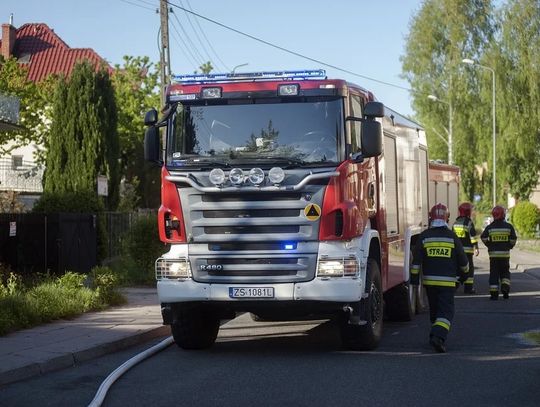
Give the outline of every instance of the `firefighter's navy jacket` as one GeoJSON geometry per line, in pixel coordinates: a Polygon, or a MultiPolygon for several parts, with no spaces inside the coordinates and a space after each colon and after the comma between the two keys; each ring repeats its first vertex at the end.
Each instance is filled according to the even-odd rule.
{"type": "Polygon", "coordinates": [[[510,251],[516,243],[517,239],[516,233],[514,227],[509,223],[501,219],[499,220],[495,220],[485,228],[480,237],[487,247],[490,259],[493,258],[510,258],[510,251]]]}
{"type": "Polygon", "coordinates": [[[466,254],[474,254],[474,248],[478,247],[477,233],[475,229],[474,224],[470,218],[465,216],[459,216],[455,221],[453,228],[454,232],[461,241],[464,250],[466,254]]]}
{"type": "Polygon", "coordinates": [[[423,275],[423,284],[427,286],[452,287],[455,289],[457,278],[461,281],[466,281],[468,270],[468,261],[461,242],[452,230],[445,226],[441,227],[432,227],[426,230],[421,233],[416,244],[413,256],[413,263],[411,269],[411,284],[415,285],[419,284],[419,276],[421,270],[423,275]]]}

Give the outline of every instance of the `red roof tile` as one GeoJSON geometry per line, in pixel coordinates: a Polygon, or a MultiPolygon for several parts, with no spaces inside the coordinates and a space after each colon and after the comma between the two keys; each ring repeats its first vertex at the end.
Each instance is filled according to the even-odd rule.
{"type": "Polygon", "coordinates": [[[70,48],[53,30],[43,23],[28,23],[23,25],[16,30],[16,40],[13,51],[13,55],[17,58],[21,64],[27,65],[28,69],[28,78],[33,81],[37,82],[43,80],[51,74],[58,74],[62,73],[69,77],[76,62],[86,59],[93,63],[96,67],[105,62],[93,49],[87,48],[70,48]]]}

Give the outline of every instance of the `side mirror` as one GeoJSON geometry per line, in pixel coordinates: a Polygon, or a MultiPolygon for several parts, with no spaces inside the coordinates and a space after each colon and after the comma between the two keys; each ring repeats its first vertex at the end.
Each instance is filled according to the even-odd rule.
{"type": "Polygon", "coordinates": [[[363,158],[374,157],[379,156],[382,152],[382,125],[378,121],[372,120],[367,119],[362,122],[361,143],[361,154],[363,158]]]}
{"type": "Polygon", "coordinates": [[[384,117],[384,105],[381,103],[372,101],[365,104],[363,111],[364,116],[368,117],[369,118],[380,117],[384,117]]]}
{"type": "Polygon", "coordinates": [[[144,159],[147,161],[161,164],[160,153],[160,139],[158,127],[152,126],[146,129],[144,140],[144,159]]]}
{"type": "Polygon", "coordinates": [[[145,115],[144,120],[144,124],[147,126],[152,126],[156,124],[158,120],[158,113],[156,109],[150,109],[145,115]]]}

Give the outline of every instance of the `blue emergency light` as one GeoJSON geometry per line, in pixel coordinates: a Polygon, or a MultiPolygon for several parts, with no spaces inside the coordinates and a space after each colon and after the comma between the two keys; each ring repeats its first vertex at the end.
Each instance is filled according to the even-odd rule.
{"type": "Polygon", "coordinates": [[[172,78],[175,83],[191,84],[200,83],[212,83],[230,81],[252,81],[274,79],[289,79],[298,80],[321,79],[326,79],[326,74],[325,70],[320,69],[316,70],[279,71],[270,71],[243,73],[221,73],[174,75],[172,78]]]}
{"type": "Polygon", "coordinates": [[[297,246],[297,244],[293,242],[286,242],[282,244],[282,249],[285,250],[295,250],[297,246]]]}

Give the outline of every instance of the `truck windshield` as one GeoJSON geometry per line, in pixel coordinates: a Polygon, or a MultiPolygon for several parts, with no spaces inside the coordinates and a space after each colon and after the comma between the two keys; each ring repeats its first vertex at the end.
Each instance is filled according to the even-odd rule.
{"type": "Polygon", "coordinates": [[[290,102],[273,99],[270,103],[256,100],[240,104],[236,101],[223,101],[227,104],[204,105],[178,104],[172,120],[173,126],[170,132],[167,153],[167,164],[173,166],[194,165],[198,162],[216,161],[221,163],[264,160],[268,162],[275,158],[308,165],[335,163],[338,159],[338,143],[343,131],[343,103],[341,98],[324,99],[319,98],[290,102]]]}

